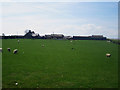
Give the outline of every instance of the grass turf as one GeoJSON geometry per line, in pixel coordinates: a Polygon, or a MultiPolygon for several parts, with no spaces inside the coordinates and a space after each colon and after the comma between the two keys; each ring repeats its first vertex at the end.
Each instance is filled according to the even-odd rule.
{"type": "Polygon", "coordinates": [[[2,40],[3,49],[2,60],[2,65],[3,73],[2,71],[3,79],[2,77],[3,83],[2,81],[3,88],[114,88],[118,87],[118,45],[104,41],[90,40],[73,40],[75,41],[71,42],[68,40],[39,40],[21,39],[19,44],[18,44],[16,39],[8,39],[6,40],[2,40]],[[13,55],[12,50],[16,48],[18,49],[18,53],[13,55]],[[113,55],[109,58],[106,57],[106,53],[110,53],[113,55]],[[11,48],[12,52],[7,52],[7,48],[11,48]],[[17,81],[18,85],[14,85],[17,81]],[[41,46],[44,44],[44,47],[41,46]]]}
{"type": "MultiPolygon", "coordinates": [[[[0,90],[2,87],[2,53],[0,51],[0,90]]],[[[2,48],[2,39],[0,39],[0,48],[2,48]]]]}

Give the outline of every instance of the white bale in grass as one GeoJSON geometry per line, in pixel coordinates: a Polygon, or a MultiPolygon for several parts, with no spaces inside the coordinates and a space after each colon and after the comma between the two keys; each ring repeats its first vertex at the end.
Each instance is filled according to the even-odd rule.
{"type": "Polygon", "coordinates": [[[20,42],[18,39],[18,44],[20,42]]]}
{"type": "Polygon", "coordinates": [[[19,83],[15,83],[16,87],[18,84],[19,83]]]}
{"type": "Polygon", "coordinates": [[[111,41],[106,41],[109,42],[111,41]]]}
{"type": "Polygon", "coordinates": [[[11,49],[9,48],[6,49],[10,52],[11,49]]]}
{"type": "Polygon", "coordinates": [[[106,53],[106,56],[109,57],[112,55],[110,53],[106,53]]]}
{"type": "Polygon", "coordinates": [[[0,48],[0,52],[2,52],[2,48],[0,48]]]}
{"type": "Polygon", "coordinates": [[[44,44],[41,46],[44,47],[44,44]]]}
{"type": "Polygon", "coordinates": [[[16,54],[18,51],[18,49],[16,49],[12,51],[14,52],[12,53],[16,54]]]}

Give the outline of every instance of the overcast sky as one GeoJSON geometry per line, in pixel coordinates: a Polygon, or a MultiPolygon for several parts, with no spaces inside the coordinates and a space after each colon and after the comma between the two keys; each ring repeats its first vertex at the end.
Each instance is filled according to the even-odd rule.
{"type": "MultiPolygon", "coordinates": [[[[1,17],[0,15],[1,31],[2,29],[1,33],[5,33],[6,35],[13,34],[24,34],[24,32],[27,28],[28,29],[32,30],[41,35],[50,34],[54,32],[55,33],[59,33],[61,34],[73,36],[74,35],[95,35],[95,34],[99,35],[103,35],[110,38],[117,38],[118,36],[118,2],[3,2],[1,3],[0,4],[1,9],[0,12],[1,17]]],[[[12,1],[11,0],[7,0],[10,1],[12,1]]]]}

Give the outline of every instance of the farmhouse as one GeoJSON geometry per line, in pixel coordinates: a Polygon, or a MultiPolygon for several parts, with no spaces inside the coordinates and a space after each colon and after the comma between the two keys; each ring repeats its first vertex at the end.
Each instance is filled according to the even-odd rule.
{"type": "Polygon", "coordinates": [[[40,38],[40,35],[36,33],[33,31],[29,30],[24,36],[24,38],[37,38],[35,39],[40,38]]]}
{"type": "Polygon", "coordinates": [[[32,38],[32,36],[34,33],[34,31],[29,30],[24,36],[24,38],[32,38]]]}

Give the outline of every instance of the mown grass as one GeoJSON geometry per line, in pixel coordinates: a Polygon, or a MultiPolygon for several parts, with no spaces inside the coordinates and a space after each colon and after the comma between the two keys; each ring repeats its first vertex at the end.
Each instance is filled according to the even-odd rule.
{"type": "Polygon", "coordinates": [[[89,40],[76,40],[72,42],[68,40],[39,40],[21,39],[19,44],[18,44],[16,39],[8,39],[2,41],[3,48],[2,61],[3,77],[3,83],[2,81],[3,88],[114,88],[118,87],[118,46],[117,44],[109,43],[105,41],[89,40]],[[19,49],[17,55],[7,51],[7,48],[11,48],[11,50],[15,49],[15,48],[19,49]],[[109,58],[106,57],[106,53],[110,53],[113,55],[109,58]],[[18,85],[14,85],[17,81],[18,85]],[[40,46],[44,44],[44,47],[40,46]]]}
{"type": "Polygon", "coordinates": [[[111,41],[115,43],[120,44],[120,39],[110,39],[111,41]]]}
{"type": "MultiPolygon", "coordinates": [[[[0,52],[0,90],[2,87],[2,52],[0,52]]],[[[2,48],[2,39],[0,39],[0,48],[2,48]]]]}

